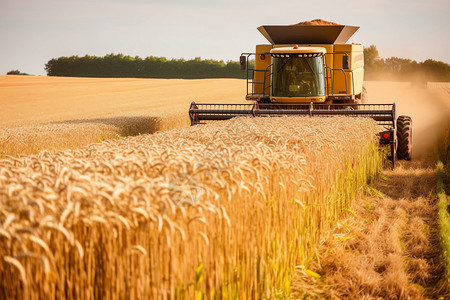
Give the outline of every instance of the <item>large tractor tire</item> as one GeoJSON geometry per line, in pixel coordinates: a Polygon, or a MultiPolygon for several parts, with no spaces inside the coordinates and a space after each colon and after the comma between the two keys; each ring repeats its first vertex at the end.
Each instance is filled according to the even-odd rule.
{"type": "Polygon", "coordinates": [[[410,161],[412,154],[412,119],[408,116],[399,116],[397,119],[397,138],[398,142],[397,151],[397,158],[406,160],[410,161]]]}

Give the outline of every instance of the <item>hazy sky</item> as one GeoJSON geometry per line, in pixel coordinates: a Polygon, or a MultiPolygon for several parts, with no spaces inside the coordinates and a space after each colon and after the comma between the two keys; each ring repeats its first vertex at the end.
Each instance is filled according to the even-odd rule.
{"type": "Polygon", "coordinates": [[[255,44],[268,42],[256,29],[259,25],[281,25],[319,18],[343,24],[361,27],[350,41],[368,46],[372,44],[376,45],[382,57],[394,56],[422,61],[430,58],[450,63],[450,0],[345,0],[299,1],[275,0],[271,1],[241,0],[218,1],[214,0],[18,0],[0,0],[0,74],[17,69],[23,72],[39,75],[45,75],[44,65],[52,58],[85,54],[101,56],[111,53],[121,53],[144,58],[148,56],[163,56],[169,58],[192,58],[196,57],[229,60],[237,60],[241,52],[253,52],[255,44]]]}

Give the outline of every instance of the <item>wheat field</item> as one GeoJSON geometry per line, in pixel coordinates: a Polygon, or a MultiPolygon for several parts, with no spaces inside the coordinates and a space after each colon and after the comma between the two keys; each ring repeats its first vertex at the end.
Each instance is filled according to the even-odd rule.
{"type": "MultiPolygon", "coordinates": [[[[343,213],[352,214],[348,207],[363,185],[374,177],[382,165],[382,158],[376,145],[378,128],[372,120],[351,118],[243,118],[188,128],[187,110],[191,101],[231,103],[244,102],[245,81],[229,79],[194,80],[59,78],[19,76],[0,76],[0,257],[0,298],[44,299],[48,298],[87,299],[244,299],[289,297],[292,273],[299,272],[313,278],[317,275],[307,268],[317,256],[317,245],[323,234],[336,224],[343,213]]],[[[397,103],[398,113],[411,115],[415,123],[414,156],[425,145],[433,143],[438,130],[429,131],[448,116],[448,84],[430,84],[428,89],[412,89],[408,83],[368,82],[369,101],[373,103],[397,103]],[[432,97],[434,105],[423,105],[432,97]]]]}
{"type": "Polygon", "coordinates": [[[362,185],[375,175],[381,164],[381,155],[376,146],[377,125],[372,119],[283,117],[279,118],[242,118],[139,136],[110,140],[75,150],[43,151],[36,155],[6,158],[0,161],[0,279],[1,298],[45,299],[52,298],[79,299],[248,299],[270,298],[289,293],[290,279],[295,269],[309,272],[307,266],[316,253],[316,245],[323,232],[329,229],[348,206],[362,185]]]}

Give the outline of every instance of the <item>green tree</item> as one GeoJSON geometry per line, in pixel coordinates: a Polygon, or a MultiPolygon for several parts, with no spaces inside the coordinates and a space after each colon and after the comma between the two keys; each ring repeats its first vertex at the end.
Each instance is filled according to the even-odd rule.
{"type": "Polygon", "coordinates": [[[369,67],[370,68],[374,66],[380,59],[378,50],[377,50],[376,46],[372,45],[371,45],[368,47],[364,48],[364,63],[365,67],[369,67]]]}
{"type": "Polygon", "coordinates": [[[430,81],[450,81],[450,65],[446,63],[440,61],[436,61],[431,59],[428,59],[423,62],[419,65],[420,69],[430,81]]]}
{"type": "Polygon", "coordinates": [[[8,72],[7,71],[6,75],[31,75],[29,74],[20,72],[19,70],[12,70],[8,72]]]}

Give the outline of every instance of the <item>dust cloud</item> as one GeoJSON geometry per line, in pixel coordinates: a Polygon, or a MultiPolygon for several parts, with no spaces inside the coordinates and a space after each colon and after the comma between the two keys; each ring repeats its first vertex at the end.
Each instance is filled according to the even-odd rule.
{"type": "Polygon", "coordinates": [[[423,155],[433,147],[446,124],[450,121],[450,83],[429,83],[423,87],[414,86],[409,82],[367,81],[364,84],[368,92],[368,103],[395,103],[398,116],[403,115],[407,115],[411,117],[413,122],[413,159],[423,155]]]}

